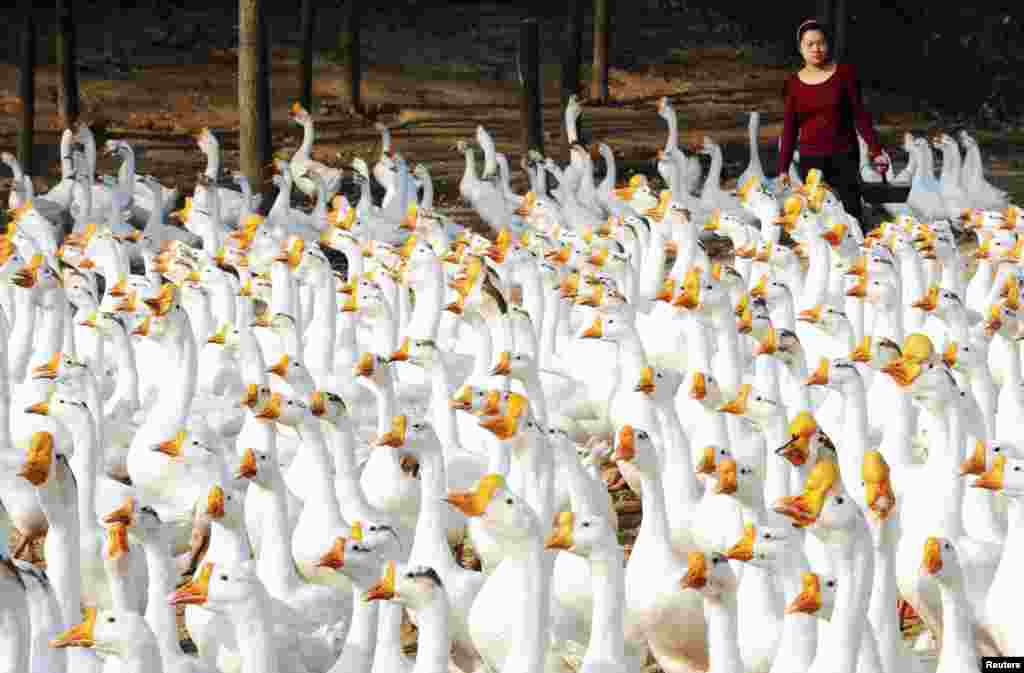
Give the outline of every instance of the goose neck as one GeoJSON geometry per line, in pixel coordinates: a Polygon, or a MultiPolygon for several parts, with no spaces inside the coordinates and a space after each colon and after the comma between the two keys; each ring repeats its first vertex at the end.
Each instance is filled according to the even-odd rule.
{"type": "Polygon", "coordinates": [[[473,330],[476,336],[476,349],[472,379],[481,380],[489,376],[493,354],[493,345],[491,332],[484,320],[476,311],[465,314],[464,318],[473,330]]]}
{"type": "Polygon", "coordinates": [[[176,612],[174,607],[168,604],[167,597],[175,589],[177,582],[177,573],[171,553],[171,540],[161,531],[154,531],[154,536],[143,538],[142,545],[146,560],[148,579],[147,599],[145,618],[156,637],[162,661],[169,662],[182,655],[176,632],[176,612]]]}
{"type": "Polygon", "coordinates": [[[736,594],[727,591],[720,595],[713,597],[705,595],[703,603],[707,618],[709,657],[710,664],[714,673],[742,673],[744,669],[739,647],[739,642],[736,594]]]}
{"type": "Polygon", "coordinates": [[[437,259],[433,258],[418,265],[416,276],[418,280],[415,284],[416,300],[412,315],[406,330],[406,335],[412,338],[436,340],[437,338],[444,308],[444,273],[440,263],[437,259]]]}
{"type": "MultiPolygon", "coordinates": [[[[274,472],[270,484],[270,497],[269,508],[265,513],[258,565],[258,575],[270,594],[279,597],[286,596],[298,588],[301,582],[291,554],[287,499],[285,491],[287,487],[276,467],[270,467],[274,472]]],[[[277,461],[276,448],[269,451],[270,460],[277,461]]]]}
{"type": "Polygon", "coordinates": [[[591,585],[593,594],[592,623],[589,643],[584,660],[584,669],[587,662],[622,662],[625,656],[623,633],[624,616],[622,607],[625,603],[625,575],[623,557],[620,547],[616,546],[616,550],[606,558],[601,556],[590,558],[591,585]]]}
{"type": "Polygon", "coordinates": [[[444,499],[447,487],[445,463],[442,453],[435,451],[426,451],[419,456],[421,488],[420,511],[417,521],[410,556],[410,563],[425,564],[439,571],[451,569],[455,564],[447,543],[445,527],[445,509],[444,499]]]}
{"type": "Polygon", "coordinates": [[[278,653],[274,645],[273,631],[267,621],[267,610],[269,599],[265,591],[260,587],[254,596],[245,601],[233,611],[231,616],[242,662],[242,670],[248,673],[279,673],[278,653]]]}
{"type": "Polygon", "coordinates": [[[364,666],[358,668],[354,667],[347,670],[370,670],[378,637],[378,620],[380,601],[365,601],[363,597],[370,586],[353,579],[354,590],[352,592],[352,618],[344,647],[342,651],[345,661],[353,663],[351,657],[356,656],[364,662],[364,666]]]}
{"type": "Polygon", "coordinates": [[[416,610],[418,633],[418,648],[413,673],[447,673],[451,639],[449,627],[449,610],[445,593],[438,590],[433,600],[416,610]]]}
{"type": "Polygon", "coordinates": [[[939,656],[944,661],[973,665],[977,659],[971,611],[964,585],[962,573],[958,572],[959,577],[943,579],[937,582],[941,596],[943,615],[943,639],[942,649],[939,656]]]}

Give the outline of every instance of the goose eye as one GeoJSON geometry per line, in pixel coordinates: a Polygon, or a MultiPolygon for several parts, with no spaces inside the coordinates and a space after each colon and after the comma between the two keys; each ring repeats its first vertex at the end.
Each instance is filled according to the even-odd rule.
{"type": "Polygon", "coordinates": [[[765,533],[764,535],[765,539],[772,539],[772,534],[770,533],[765,533]]]}
{"type": "Polygon", "coordinates": [[[583,522],[582,526],[586,528],[591,526],[590,522],[583,522]]]}
{"type": "Polygon", "coordinates": [[[512,505],[514,504],[514,500],[510,497],[508,498],[506,498],[506,504],[508,505],[512,505]]]}
{"type": "Polygon", "coordinates": [[[115,623],[115,621],[116,621],[114,617],[108,617],[106,621],[108,622],[106,623],[115,623]]]}
{"type": "Polygon", "coordinates": [[[844,504],[845,500],[843,497],[837,497],[836,496],[835,501],[837,505],[841,505],[844,504]]]}
{"type": "Polygon", "coordinates": [[[835,581],[831,580],[825,583],[828,588],[834,588],[835,586],[835,581]]]}
{"type": "Polygon", "coordinates": [[[224,574],[223,573],[220,577],[221,580],[224,581],[228,581],[228,576],[224,574]]]}
{"type": "Polygon", "coordinates": [[[951,550],[951,545],[948,543],[947,542],[944,546],[945,549],[947,550],[951,550]]]}

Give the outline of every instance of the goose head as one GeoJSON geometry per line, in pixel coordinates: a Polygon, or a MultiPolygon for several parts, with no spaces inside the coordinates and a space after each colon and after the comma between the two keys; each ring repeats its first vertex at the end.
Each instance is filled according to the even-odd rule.
{"type": "Polygon", "coordinates": [[[390,376],[389,367],[390,363],[390,359],[377,354],[368,352],[362,354],[354,367],[354,373],[358,380],[365,379],[377,385],[382,385],[387,381],[390,376]]]}
{"type": "Polygon", "coordinates": [[[289,111],[289,120],[297,125],[304,126],[312,122],[311,114],[296,100],[292,105],[289,111]]]}
{"type": "Polygon", "coordinates": [[[819,365],[806,381],[806,385],[810,386],[819,385],[842,392],[862,383],[861,376],[852,360],[845,358],[835,358],[831,360],[824,357],[819,361],[819,365]]]}
{"type": "Polygon", "coordinates": [[[802,364],[806,364],[806,359],[805,352],[797,334],[791,330],[780,328],[776,330],[776,349],[774,355],[778,359],[789,369],[791,373],[802,364]]]}
{"type": "Polygon", "coordinates": [[[849,297],[857,298],[874,305],[883,307],[883,310],[893,310],[900,300],[900,296],[894,283],[888,278],[881,276],[865,274],[862,278],[848,285],[845,295],[849,297]]]}
{"type": "Polygon", "coordinates": [[[797,466],[816,462],[820,444],[827,444],[834,453],[834,448],[827,436],[820,429],[816,421],[810,412],[802,411],[791,421],[787,429],[789,440],[783,445],[775,449],[775,453],[789,461],[792,465],[797,466]]]}
{"type": "Polygon", "coordinates": [[[504,404],[506,410],[498,415],[485,418],[479,421],[479,426],[489,431],[499,439],[505,441],[518,436],[519,440],[529,446],[546,448],[546,429],[536,420],[528,403],[522,404],[516,404],[517,399],[526,399],[514,393],[502,393],[502,397],[509,401],[502,400],[499,404],[504,404]]]}
{"type": "Polygon", "coordinates": [[[366,594],[366,600],[392,600],[413,610],[422,610],[434,602],[448,600],[441,578],[433,568],[423,565],[405,565],[390,561],[385,565],[383,575],[366,594]]]}
{"type": "Polygon", "coordinates": [[[475,414],[484,414],[488,407],[493,408],[493,413],[497,413],[498,409],[500,394],[498,390],[489,391],[473,385],[463,384],[455,393],[449,401],[449,405],[453,408],[475,414]]]}
{"type": "Polygon", "coordinates": [[[273,392],[268,385],[250,384],[246,384],[244,392],[238,404],[241,407],[247,408],[254,413],[258,413],[271,400],[273,392]]]}
{"type": "Polygon", "coordinates": [[[629,425],[623,425],[618,430],[615,435],[613,460],[617,463],[624,462],[629,464],[646,474],[654,474],[658,469],[658,456],[654,441],[649,431],[629,425]]]}
{"type": "Polygon", "coordinates": [[[881,453],[875,449],[865,453],[862,465],[862,481],[870,531],[877,547],[881,545],[881,537],[885,530],[885,526],[896,506],[896,499],[891,481],[889,467],[881,453]]]}
{"type": "Polygon", "coordinates": [[[280,466],[271,453],[263,451],[257,451],[251,447],[244,450],[238,460],[237,464],[233,469],[233,475],[235,479],[248,479],[269,490],[281,475],[280,466]]]}
{"type": "Polygon", "coordinates": [[[497,474],[486,474],[471,491],[449,493],[445,501],[469,517],[478,518],[484,526],[504,539],[521,540],[529,537],[531,533],[540,533],[537,522],[531,507],[509,489],[503,477],[497,474]]]}
{"type": "Polygon", "coordinates": [[[614,558],[615,554],[622,554],[615,529],[605,517],[598,514],[584,513],[578,514],[564,510],[556,515],[552,532],[546,537],[545,548],[566,551],[585,558],[614,558]]]}
{"type": "Polygon", "coordinates": [[[752,524],[746,524],[743,536],[725,553],[728,559],[744,562],[772,572],[778,572],[786,569],[785,564],[792,560],[792,554],[796,552],[799,538],[783,528],[773,527],[757,527],[752,524]]]}
{"type": "Polygon", "coordinates": [[[409,337],[404,337],[398,350],[392,353],[389,359],[390,363],[401,362],[408,362],[414,365],[430,369],[437,365],[444,364],[442,354],[433,340],[425,339],[416,339],[409,337]]]}
{"type": "Polygon", "coordinates": [[[796,496],[786,496],[779,499],[772,505],[773,511],[791,519],[795,527],[806,527],[816,523],[820,519],[828,498],[840,495],[841,486],[838,459],[834,453],[819,455],[817,461],[807,477],[801,494],[796,496]]]}
{"type": "Polygon", "coordinates": [[[735,398],[719,407],[718,411],[743,417],[757,427],[762,428],[771,420],[777,417],[781,412],[784,416],[784,409],[777,400],[772,399],[769,395],[755,388],[750,384],[742,384],[739,389],[735,398]]]}
{"type": "Polygon", "coordinates": [[[287,382],[297,389],[303,389],[307,387],[313,387],[315,384],[312,376],[301,360],[295,357],[284,354],[279,360],[266,370],[267,374],[272,374],[287,382]]]}
{"type": "Polygon", "coordinates": [[[717,482],[717,467],[720,462],[732,458],[731,450],[727,448],[710,445],[704,448],[700,455],[695,467],[696,476],[705,482],[705,492],[709,489],[713,490],[717,482]]]}
{"type": "Polygon", "coordinates": [[[214,484],[198,499],[197,506],[201,512],[212,521],[231,529],[238,530],[244,527],[244,518],[243,511],[244,497],[233,491],[218,484],[214,484]]]}
{"type": "Polygon", "coordinates": [[[273,420],[292,428],[299,428],[302,424],[317,419],[311,413],[309,405],[303,400],[292,397],[286,397],[280,393],[275,392],[258,413],[255,418],[266,420],[273,420]]]}
{"type": "Polygon", "coordinates": [[[58,476],[58,471],[62,465],[67,465],[66,456],[56,448],[53,436],[50,432],[38,431],[31,434],[22,464],[16,474],[36,487],[41,487],[51,480],[58,476]]]}
{"type": "Polygon", "coordinates": [[[963,571],[956,543],[952,540],[942,537],[932,536],[927,538],[923,546],[920,568],[921,577],[934,579],[940,583],[949,586],[963,585],[963,571]]]}
{"type": "Polygon", "coordinates": [[[376,576],[384,559],[383,548],[378,548],[378,543],[393,541],[395,536],[388,534],[386,540],[382,535],[381,528],[390,530],[390,527],[373,524],[377,530],[372,535],[368,534],[367,527],[361,520],[352,521],[350,530],[345,537],[336,537],[326,550],[317,563],[318,567],[331,569],[342,573],[357,583],[367,586],[371,584],[376,576]]]}
{"type": "Polygon", "coordinates": [[[1000,300],[988,306],[983,324],[983,328],[986,336],[992,337],[998,334],[1007,338],[1015,338],[1019,330],[1018,312],[1012,308],[1007,300],[1000,300]]]}
{"type": "Polygon", "coordinates": [[[656,404],[666,405],[674,399],[684,379],[684,373],[673,368],[651,367],[644,367],[641,371],[639,380],[633,389],[637,392],[642,392],[652,398],[656,404]]]}
{"type": "MultiPolygon", "coordinates": [[[[152,541],[162,541],[170,532],[169,527],[163,523],[154,508],[148,505],[139,506],[138,501],[130,497],[131,502],[124,503],[129,506],[128,512],[132,523],[132,530],[143,542],[152,541]]],[[[119,516],[120,511],[124,506],[108,514],[103,520],[119,516]]]]}
{"type": "Polygon", "coordinates": [[[18,287],[43,292],[54,290],[62,286],[62,280],[59,274],[49,265],[41,254],[35,254],[28,262],[10,276],[10,282],[18,287]]]}
{"type": "Polygon", "coordinates": [[[256,573],[255,564],[251,561],[230,565],[205,562],[195,577],[170,595],[168,601],[172,605],[201,605],[215,613],[228,614],[265,595],[265,590],[256,573]]]}
{"type": "Polygon", "coordinates": [[[132,550],[128,541],[128,535],[129,525],[121,522],[114,522],[106,526],[105,540],[102,545],[101,554],[104,565],[108,572],[123,576],[128,571],[132,550]]]}
{"type": "Polygon", "coordinates": [[[819,304],[811,308],[801,311],[798,316],[798,320],[815,326],[830,336],[837,336],[844,330],[848,330],[852,327],[846,313],[830,305],[819,304]]]}
{"type": "Polygon", "coordinates": [[[900,357],[901,353],[899,345],[887,337],[875,337],[865,336],[848,356],[850,361],[866,364],[876,371],[880,370],[900,357]]]}
{"type": "Polygon", "coordinates": [[[1015,498],[1024,497],[1024,460],[1019,452],[1011,459],[1005,452],[993,455],[989,466],[971,485],[975,488],[982,488],[996,492],[1001,492],[1008,497],[1015,498]]]}
{"type": "Polygon", "coordinates": [[[785,301],[792,301],[792,292],[787,284],[779,278],[775,278],[768,274],[764,274],[750,290],[750,296],[755,299],[763,300],[769,307],[773,308],[778,306],[785,301]]]}
{"type": "Polygon", "coordinates": [[[594,310],[594,317],[592,321],[584,326],[578,334],[578,338],[587,339],[597,339],[608,342],[618,343],[633,333],[635,329],[632,323],[623,314],[610,314],[594,310]]]}
{"type": "Polygon", "coordinates": [[[717,494],[730,496],[745,506],[750,507],[757,507],[762,501],[762,481],[753,467],[737,461],[733,458],[726,458],[717,462],[716,470],[717,474],[717,482],[712,491],[717,494]]]}
{"type": "Polygon", "coordinates": [[[730,565],[726,556],[718,552],[706,553],[699,551],[694,551],[688,553],[686,574],[678,581],[681,589],[698,591],[707,598],[718,599],[726,595],[735,595],[738,584],[736,576],[730,565]]]}
{"type": "Polygon", "coordinates": [[[342,397],[332,392],[319,390],[315,390],[310,397],[309,407],[312,415],[336,427],[349,421],[349,413],[348,406],[342,397]]]}
{"type": "Polygon", "coordinates": [[[983,366],[987,368],[988,356],[988,342],[982,339],[972,339],[967,342],[962,343],[955,341],[949,341],[944,349],[942,358],[946,365],[953,370],[968,374],[981,371],[983,366]]]}
{"type": "Polygon", "coordinates": [[[44,400],[31,405],[24,409],[25,413],[49,416],[59,419],[74,419],[78,421],[86,419],[91,420],[92,416],[86,402],[76,399],[72,396],[54,392],[44,400]]]}
{"type": "Polygon", "coordinates": [[[208,463],[220,454],[202,438],[199,433],[186,429],[182,429],[171,438],[152,446],[151,451],[164,454],[170,460],[181,463],[208,463]]]}
{"type": "Polygon", "coordinates": [[[686,383],[687,396],[699,403],[709,412],[717,412],[718,408],[725,402],[723,394],[716,378],[710,373],[699,371],[693,371],[686,383]]]}
{"type": "Polygon", "coordinates": [[[830,619],[835,605],[837,586],[838,581],[834,576],[817,574],[812,572],[803,572],[802,577],[802,586],[801,591],[785,609],[785,614],[792,614],[797,613],[814,615],[826,621],[830,619]]]}
{"type": "Polygon", "coordinates": [[[223,322],[214,333],[207,338],[207,343],[220,346],[230,352],[237,352],[241,346],[241,334],[238,328],[234,326],[231,322],[223,322]]]}
{"type": "Polygon", "coordinates": [[[130,657],[144,649],[156,650],[155,636],[142,615],[133,612],[109,609],[99,610],[94,607],[88,607],[83,610],[83,621],[62,632],[48,643],[51,647],[60,649],[71,647],[88,648],[109,657],[130,657]]]}

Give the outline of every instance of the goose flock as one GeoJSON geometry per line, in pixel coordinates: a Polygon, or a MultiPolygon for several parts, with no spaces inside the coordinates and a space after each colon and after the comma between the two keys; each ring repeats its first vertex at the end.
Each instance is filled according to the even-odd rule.
{"type": "MultiPolygon", "coordinates": [[[[278,196],[264,211],[245,177],[223,173],[218,138],[206,129],[195,138],[209,165],[179,209],[179,192],[138,171],[130,144],[110,139],[103,149],[121,160],[117,176],[96,176],[97,143],[86,124],[62,133],[60,182],[41,195],[10,153],[1,157],[14,174],[6,233],[0,236],[0,625],[0,673],[557,673],[638,673],[654,663],[665,673],[956,673],[976,670],[980,655],[1024,655],[1024,621],[1016,621],[1024,554],[1024,417],[1021,209],[985,179],[977,143],[968,135],[907,138],[908,166],[885,180],[910,185],[910,198],[870,232],[846,213],[817,170],[788,182],[766,178],[757,151],[759,115],[751,114],[751,157],[735,191],[722,187],[722,151],[710,137],[692,152],[679,147],[678,116],[667,98],[656,104],[669,136],[654,165],[668,187],[658,193],[644,174],[620,184],[610,146],[582,147],[575,132],[581,105],[573,98],[566,109],[569,164],[533,153],[521,160],[531,191],[512,189],[509,163],[485,128],[457,146],[466,163],[458,191],[491,230],[482,236],[436,209],[428,167],[408,165],[384,127],[377,162],[353,158],[349,174],[313,159],[314,122],[297,103],[289,115],[305,134],[292,160],[275,162],[278,196]],[[642,524],[627,556],[603,469],[612,462],[642,502],[642,524]],[[903,640],[900,613],[913,611],[927,629],[917,641],[903,640]],[[707,242],[717,237],[731,242],[733,263],[710,258],[707,242]],[[415,659],[402,653],[403,619],[418,629],[415,659]],[[176,629],[179,609],[198,655],[183,652],[176,629]],[[291,206],[294,189],[317,202],[311,212],[291,206]],[[358,201],[339,193],[346,176],[358,185],[358,201]],[[344,274],[331,268],[336,252],[347,260],[344,274]],[[479,564],[463,563],[469,545],[479,564]],[[936,178],[933,148],[943,153],[936,178]],[[386,190],[375,204],[372,182],[386,190]]],[[[862,179],[882,181],[864,158],[862,179]]]]}

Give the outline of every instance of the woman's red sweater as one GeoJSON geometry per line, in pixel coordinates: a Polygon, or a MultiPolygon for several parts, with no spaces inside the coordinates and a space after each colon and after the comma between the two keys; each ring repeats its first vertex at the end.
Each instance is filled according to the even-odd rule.
{"type": "Polygon", "coordinates": [[[857,146],[857,131],[866,142],[872,159],[881,153],[881,146],[870,117],[864,106],[859,81],[852,65],[838,64],[830,79],[818,84],[805,84],[795,73],[787,80],[784,91],[785,111],[778,167],[780,176],[787,173],[799,138],[799,149],[803,156],[825,156],[849,151],[857,146]]]}

